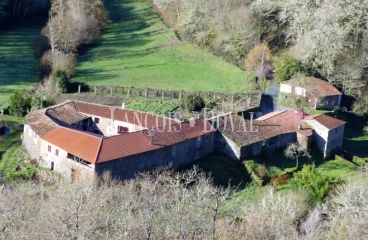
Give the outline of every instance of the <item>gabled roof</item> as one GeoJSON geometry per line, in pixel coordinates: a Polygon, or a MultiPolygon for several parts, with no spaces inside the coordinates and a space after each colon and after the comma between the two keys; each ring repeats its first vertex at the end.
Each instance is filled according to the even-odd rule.
{"type": "Polygon", "coordinates": [[[124,109],[108,106],[98,104],[75,101],[68,101],[43,109],[30,112],[25,118],[25,121],[37,135],[42,136],[52,131],[60,126],[68,127],[72,124],[88,118],[88,115],[92,115],[110,119],[112,117],[116,120],[126,122],[146,128],[152,128],[175,123],[176,122],[172,119],[149,113],[134,110],[124,109]]]}
{"type": "Polygon", "coordinates": [[[346,122],[330,116],[323,114],[319,114],[321,115],[312,115],[307,117],[306,120],[314,120],[316,121],[330,130],[338,127],[345,124],[346,122]]]}
{"type": "Polygon", "coordinates": [[[113,117],[115,121],[117,120],[141,126],[145,128],[152,128],[160,126],[167,125],[171,123],[172,119],[171,119],[150,113],[133,110],[118,108],[114,108],[110,106],[84,102],[74,101],[77,111],[83,113],[101,117],[105,118],[109,118],[113,117]]]}
{"type": "Polygon", "coordinates": [[[63,127],[60,127],[43,136],[42,135],[42,139],[66,151],[67,152],[85,160],[91,163],[96,163],[96,159],[102,142],[103,136],[91,133],[63,127]]]}
{"type": "Polygon", "coordinates": [[[173,145],[186,140],[195,138],[216,131],[207,120],[199,119],[192,122],[186,122],[169,125],[150,130],[146,130],[120,135],[109,137],[104,137],[100,135],[68,128],[60,127],[43,136],[42,139],[68,152],[93,164],[100,163],[146,152],[162,148],[168,146],[173,145]]]}
{"type": "Polygon", "coordinates": [[[287,110],[283,111],[273,112],[265,115],[257,119],[256,118],[256,122],[262,123],[264,125],[271,127],[280,134],[290,133],[295,132],[299,133],[305,136],[311,136],[313,132],[312,131],[305,123],[301,122],[301,119],[292,111],[288,111],[287,110]]]}
{"type": "Polygon", "coordinates": [[[155,129],[147,130],[121,135],[104,138],[101,147],[100,153],[97,160],[97,163],[105,162],[111,160],[129,156],[154,150],[179,143],[188,139],[192,139],[216,131],[206,119],[199,119],[192,122],[186,122],[164,126],[155,129]]]}
{"type": "Polygon", "coordinates": [[[250,145],[251,144],[269,139],[279,134],[276,130],[269,126],[258,123],[255,121],[253,121],[253,126],[251,127],[250,121],[245,119],[240,116],[236,114],[231,115],[223,116],[218,119],[217,128],[224,136],[234,141],[242,146],[250,145]]]}
{"type": "Polygon", "coordinates": [[[316,97],[331,96],[337,95],[341,95],[342,93],[336,89],[333,85],[326,81],[317,78],[311,77],[305,77],[303,78],[293,79],[286,81],[284,81],[280,84],[285,84],[293,86],[305,88],[306,89],[308,94],[311,94],[316,97]]]}

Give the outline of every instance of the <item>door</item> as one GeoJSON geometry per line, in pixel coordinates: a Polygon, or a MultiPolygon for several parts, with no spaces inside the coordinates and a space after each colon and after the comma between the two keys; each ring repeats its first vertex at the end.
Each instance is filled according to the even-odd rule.
{"type": "Polygon", "coordinates": [[[71,182],[74,183],[78,183],[80,180],[81,172],[79,170],[75,169],[71,169],[71,182]]]}
{"type": "Polygon", "coordinates": [[[54,163],[55,162],[51,161],[51,170],[54,170],[54,163]]]}

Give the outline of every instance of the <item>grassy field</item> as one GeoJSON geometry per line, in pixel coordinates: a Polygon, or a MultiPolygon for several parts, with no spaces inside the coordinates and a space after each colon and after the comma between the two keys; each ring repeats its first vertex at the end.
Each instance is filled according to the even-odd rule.
{"type": "Polygon", "coordinates": [[[105,33],[93,47],[86,52],[81,54],[78,59],[79,63],[76,74],[73,78],[72,82],[82,82],[87,84],[133,86],[138,87],[147,87],[157,89],[165,89],[195,91],[226,91],[233,92],[248,91],[254,88],[245,72],[208,52],[189,43],[179,41],[174,32],[164,25],[146,1],[136,0],[111,0],[104,3],[109,12],[113,23],[108,26],[105,33]]]}
{"type": "Polygon", "coordinates": [[[33,43],[39,34],[43,26],[36,26],[34,27],[25,27],[8,30],[0,30],[0,51],[1,55],[0,62],[0,109],[4,108],[8,102],[9,96],[13,93],[15,89],[22,89],[25,93],[33,88],[37,82],[39,77],[39,72],[37,67],[38,63],[38,60],[34,58],[33,47],[33,43]]]}

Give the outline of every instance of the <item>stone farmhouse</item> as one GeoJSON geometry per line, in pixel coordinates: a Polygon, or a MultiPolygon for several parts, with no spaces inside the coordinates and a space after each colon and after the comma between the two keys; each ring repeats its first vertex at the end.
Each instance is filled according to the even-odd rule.
{"type": "Polygon", "coordinates": [[[333,149],[341,148],[342,146],[345,122],[340,120],[323,114],[310,116],[306,117],[297,115],[292,111],[276,111],[260,117],[255,120],[244,120],[244,118],[236,114],[224,116],[216,120],[215,126],[220,133],[216,139],[216,149],[221,152],[237,160],[244,159],[250,156],[258,156],[262,150],[274,151],[280,147],[284,147],[293,142],[297,142],[308,149],[313,141],[319,150],[323,153],[324,157],[329,157],[333,149]]]}
{"type": "Polygon", "coordinates": [[[32,112],[26,116],[26,122],[23,135],[23,144],[32,158],[37,159],[41,165],[57,171],[72,181],[78,181],[88,179],[107,170],[111,171],[113,176],[121,179],[132,178],[136,172],[146,171],[161,166],[167,166],[172,165],[175,170],[192,164],[197,160],[213,152],[214,139],[215,131],[207,120],[201,119],[190,122],[179,123],[171,119],[147,113],[136,111],[76,101],[70,101],[48,108],[32,112]]]}
{"type": "Polygon", "coordinates": [[[160,166],[171,166],[176,170],[194,164],[201,158],[216,151],[225,153],[234,159],[243,159],[249,156],[259,155],[264,148],[270,151],[296,141],[308,147],[312,140],[327,157],[334,148],[341,147],[345,122],[323,115],[309,116],[301,119],[291,111],[272,112],[255,120],[247,120],[237,114],[227,114],[209,119],[198,119],[185,122],[179,122],[173,119],[138,111],[77,101],[68,101],[51,107],[31,112],[26,116],[23,137],[23,146],[28,150],[30,157],[35,159],[43,166],[59,172],[66,178],[75,181],[87,180],[108,170],[114,178],[125,179],[134,177],[137,172],[147,171],[160,166]]]}
{"type": "Polygon", "coordinates": [[[333,85],[323,80],[312,77],[305,77],[301,79],[293,79],[285,81],[280,84],[280,98],[284,95],[281,93],[293,94],[298,95],[303,97],[307,100],[310,107],[314,109],[332,109],[336,107],[340,107],[342,93],[336,89],[333,85]]]}

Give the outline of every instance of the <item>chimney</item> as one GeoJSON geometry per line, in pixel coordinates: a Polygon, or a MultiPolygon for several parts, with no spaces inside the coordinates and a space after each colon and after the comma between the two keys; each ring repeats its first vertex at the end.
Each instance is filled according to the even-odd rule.
{"type": "Polygon", "coordinates": [[[253,116],[254,112],[250,112],[250,131],[253,131],[253,116]]]}
{"type": "Polygon", "coordinates": [[[125,103],[122,103],[122,107],[120,108],[125,109],[125,103]]]}

